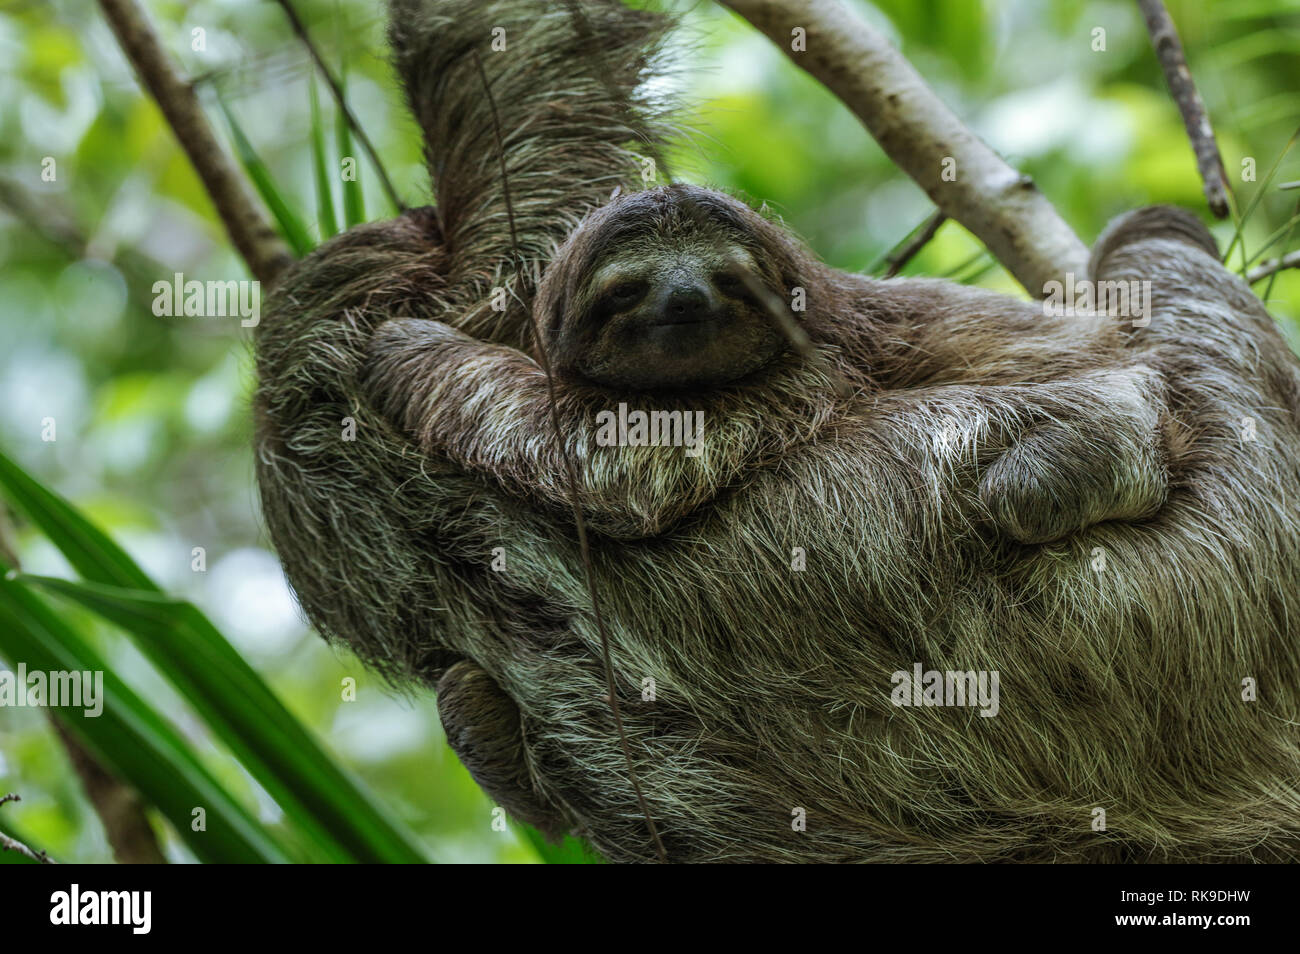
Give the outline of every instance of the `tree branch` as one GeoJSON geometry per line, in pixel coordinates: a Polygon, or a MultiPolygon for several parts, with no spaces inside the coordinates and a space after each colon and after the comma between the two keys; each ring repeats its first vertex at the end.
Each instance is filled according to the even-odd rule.
{"type": "MultiPolygon", "coordinates": [[[[47,864],[57,864],[45,851],[35,851],[24,844],[0,831],[0,851],[16,851],[20,854],[38,863],[47,864]]],[[[14,793],[10,793],[0,796],[0,805],[10,802],[16,802],[21,800],[20,796],[14,793]]]]}
{"type": "Polygon", "coordinates": [[[269,286],[292,261],[291,253],[252,200],[242,176],[223,151],[210,126],[191,85],[181,79],[136,0],[98,0],[101,8],[123,51],[144,86],[154,98],[203,183],[235,247],[256,279],[269,286]]]}
{"type": "Polygon", "coordinates": [[[1287,254],[1279,259],[1273,259],[1262,263],[1246,272],[1246,282],[1253,284],[1283,270],[1293,268],[1300,268],[1300,249],[1287,254]]]}
{"type": "MultiPolygon", "coordinates": [[[[0,208],[33,234],[52,244],[70,260],[79,261],[93,254],[90,240],[71,214],[53,198],[44,196],[38,198],[12,180],[0,175],[0,208]]],[[[147,289],[157,274],[166,268],[153,259],[129,246],[113,246],[109,260],[127,277],[130,288],[128,294],[143,301],[147,309],[153,298],[151,293],[143,296],[139,290],[141,283],[147,289]]]]}
{"type": "Polygon", "coordinates": [[[1161,0],[1138,0],[1152,43],[1173,97],[1180,111],[1193,148],[1207,201],[1216,218],[1225,218],[1229,213],[1225,170],[1207,112],[1187,66],[1183,48],[1174,24],[1161,0]]]}
{"type": "Polygon", "coordinates": [[[889,278],[894,277],[900,273],[903,267],[933,238],[948,216],[941,211],[936,211],[927,220],[917,234],[888,255],[886,259],[888,267],[884,277],[889,278]]]}
{"type": "Polygon", "coordinates": [[[144,807],[135,791],[121,782],[104,768],[86,748],[67,729],[58,718],[51,717],[51,721],[92,805],[101,821],[117,862],[121,864],[166,864],[167,860],[160,849],[155,833],[147,818],[144,807]]]}
{"type": "Polygon", "coordinates": [[[1020,174],[970,131],[935,94],[906,59],[880,33],[834,0],[719,0],[766,35],[798,65],[820,81],[855,113],[892,161],[920,185],[940,210],[971,231],[1033,296],[1042,297],[1045,283],[1071,273],[1081,277],[1087,273],[1088,250],[1028,177],[1020,174]],[[806,52],[791,49],[794,28],[806,30],[806,52]],[[943,178],[949,168],[956,176],[943,178]]]}

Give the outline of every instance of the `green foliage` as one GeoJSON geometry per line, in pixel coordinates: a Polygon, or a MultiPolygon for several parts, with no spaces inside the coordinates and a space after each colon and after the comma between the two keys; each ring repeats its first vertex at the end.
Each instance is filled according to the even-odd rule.
{"type": "MultiPolygon", "coordinates": [[[[335,130],[340,163],[351,162],[356,174],[343,178],[343,193],[344,216],[347,227],[352,227],[365,221],[364,200],[360,178],[360,163],[353,146],[350,127],[346,115],[341,106],[336,106],[335,130]]],[[[340,79],[340,84],[346,93],[345,80],[340,79]]]]}
{"type": "MultiPolygon", "coordinates": [[[[77,583],[39,576],[18,576],[19,581],[33,584],[78,602],[119,626],[172,682],[286,812],[305,838],[316,860],[407,863],[427,860],[409,835],[325,753],[204,615],[189,603],[168,598],[116,544],[59,497],[47,490],[0,454],[0,487],[50,538],[87,582],[77,583]]],[[[71,632],[52,627],[53,617],[41,613],[38,601],[21,601],[26,629],[71,638],[71,632]]],[[[43,669],[94,670],[107,668],[103,665],[39,666],[43,669]]],[[[70,642],[77,655],[87,655],[81,645],[70,642]]],[[[28,655],[13,653],[14,659],[29,659],[28,655]]]]}
{"type": "Polygon", "coordinates": [[[311,136],[313,171],[317,195],[317,214],[322,242],[337,233],[337,222],[333,201],[332,180],[328,172],[324,141],[325,131],[315,82],[310,82],[311,136]]]}
{"type": "Polygon", "coordinates": [[[297,255],[302,256],[311,250],[313,243],[302,223],[278,188],[269,170],[253,148],[243,130],[223,100],[218,101],[228,124],[239,160],[270,212],[282,236],[297,255]]]}
{"type": "Polygon", "coordinates": [[[0,655],[25,662],[30,671],[103,672],[104,685],[103,712],[92,718],[75,713],[60,716],[61,721],[117,777],[127,779],[171,824],[201,861],[224,863],[279,862],[290,860],[285,851],[194,757],[187,742],[114,674],[111,668],[67,624],[21,582],[7,578],[0,582],[0,655]],[[206,830],[197,832],[192,829],[194,808],[204,809],[206,830]]]}
{"type": "Polygon", "coordinates": [[[534,848],[542,860],[549,864],[600,864],[601,860],[584,841],[566,835],[557,843],[552,843],[533,827],[526,825],[516,825],[517,828],[534,848]]]}

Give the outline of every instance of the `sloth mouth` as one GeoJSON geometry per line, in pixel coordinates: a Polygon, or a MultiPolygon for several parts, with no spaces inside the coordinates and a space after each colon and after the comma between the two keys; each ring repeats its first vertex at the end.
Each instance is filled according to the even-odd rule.
{"type": "Polygon", "coordinates": [[[668,316],[657,319],[649,324],[653,327],[665,327],[699,325],[720,322],[726,316],[720,315],[713,315],[695,316],[683,315],[681,316],[668,316]]]}

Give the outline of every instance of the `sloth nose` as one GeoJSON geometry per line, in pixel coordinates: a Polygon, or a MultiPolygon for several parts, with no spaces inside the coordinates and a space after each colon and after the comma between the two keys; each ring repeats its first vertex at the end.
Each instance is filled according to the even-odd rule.
{"type": "Polygon", "coordinates": [[[672,284],[663,294],[659,311],[661,322],[665,324],[691,323],[698,322],[710,317],[712,310],[712,301],[707,289],[701,283],[689,280],[672,284]]]}

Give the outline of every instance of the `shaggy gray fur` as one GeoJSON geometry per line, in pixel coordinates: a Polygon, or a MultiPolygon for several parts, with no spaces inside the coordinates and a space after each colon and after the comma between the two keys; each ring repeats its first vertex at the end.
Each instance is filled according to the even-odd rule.
{"type": "MultiPolygon", "coordinates": [[[[1300,845],[1300,367],[1252,291],[1220,265],[1204,228],[1176,210],[1144,210],[1121,219],[1098,241],[1093,277],[1153,282],[1152,322],[1140,330],[1115,317],[1046,319],[1038,306],[930,279],[877,281],[828,269],[774,225],[717,193],[665,191],[666,230],[676,202],[724,201],[773,259],[772,289],[807,288],[806,329],[854,394],[841,400],[821,370],[787,353],[744,380],[700,395],[618,395],[566,376],[557,393],[563,431],[583,470],[581,494],[627,730],[649,805],[672,861],[1106,861],[1295,859],[1300,845]],[[640,408],[705,410],[705,449],[595,447],[594,414],[622,400],[640,408]],[[1000,711],[990,719],[967,707],[894,707],[891,673],[923,669],[1000,672],[1000,711]],[[1258,682],[1259,701],[1242,701],[1245,678],[1258,682]],[[792,549],[807,550],[807,570],[792,570],[792,549]],[[806,811],[806,832],[791,829],[795,809],[806,811]],[[1106,830],[1093,830],[1094,808],[1106,809],[1106,830]]],[[[266,518],[290,579],[314,625],[395,679],[437,685],[450,741],[491,794],[514,813],[546,828],[584,835],[613,861],[654,857],[616,737],[541,372],[526,352],[526,303],[562,313],[590,212],[634,166],[624,144],[652,134],[662,118],[641,99],[630,130],[559,5],[521,1],[393,2],[397,63],[426,136],[439,208],[349,230],[298,265],[276,291],[258,331],[257,462],[266,518]],[[524,264],[514,271],[487,104],[465,52],[480,49],[501,115],[524,264]],[[493,284],[510,284],[521,302],[498,314],[486,304],[493,284]],[[490,27],[506,26],[510,54],[489,53],[490,27]],[[491,569],[493,547],[504,548],[505,570],[491,569]]],[[[652,15],[584,2],[614,74],[631,95],[664,26],[652,15]]]]}

